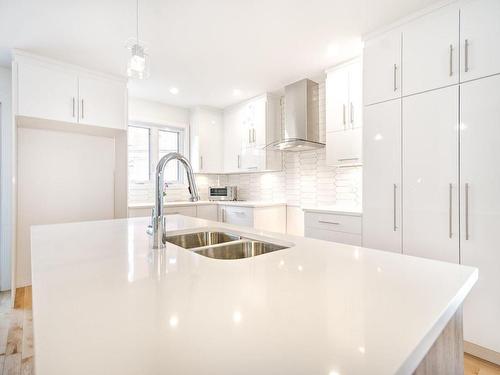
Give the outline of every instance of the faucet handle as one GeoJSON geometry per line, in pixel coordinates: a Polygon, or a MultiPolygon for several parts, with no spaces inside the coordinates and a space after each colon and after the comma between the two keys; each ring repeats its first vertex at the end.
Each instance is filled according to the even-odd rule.
{"type": "Polygon", "coordinates": [[[152,236],[154,232],[153,228],[155,223],[156,218],[155,215],[155,210],[153,207],[151,217],[151,222],[148,226],[146,232],[148,235],[152,236]]]}

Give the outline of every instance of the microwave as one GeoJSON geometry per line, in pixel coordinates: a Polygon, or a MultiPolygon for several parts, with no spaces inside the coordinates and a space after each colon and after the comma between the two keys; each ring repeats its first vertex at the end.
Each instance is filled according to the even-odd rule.
{"type": "Polygon", "coordinates": [[[235,186],[217,186],[213,187],[209,187],[208,196],[210,201],[233,201],[237,200],[237,187],[235,186]]]}

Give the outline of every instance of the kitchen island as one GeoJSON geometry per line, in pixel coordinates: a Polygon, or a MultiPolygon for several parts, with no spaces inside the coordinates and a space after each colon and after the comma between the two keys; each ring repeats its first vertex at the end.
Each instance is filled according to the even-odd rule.
{"type": "Polygon", "coordinates": [[[253,257],[235,260],[213,259],[169,243],[165,249],[152,251],[146,231],[149,219],[143,218],[38,226],[32,228],[32,259],[35,368],[37,375],[84,374],[218,374],[343,374],[389,374],[430,373],[435,357],[433,348],[444,340],[450,344],[440,348],[439,361],[461,364],[461,305],[477,278],[477,269],[347,245],[250,229],[178,215],[167,215],[169,234],[199,231],[209,228],[272,242],[288,248],[253,257]]]}

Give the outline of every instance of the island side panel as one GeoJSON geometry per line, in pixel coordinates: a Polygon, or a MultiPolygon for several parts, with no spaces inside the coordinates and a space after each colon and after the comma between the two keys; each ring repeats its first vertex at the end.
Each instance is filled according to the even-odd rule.
{"type": "Polygon", "coordinates": [[[413,375],[425,375],[440,374],[447,375],[464,374],[464,368],[463,327],[462,306],[460,306],[456,313],[452,317],[444,329],[415,371],[413,375]]]}

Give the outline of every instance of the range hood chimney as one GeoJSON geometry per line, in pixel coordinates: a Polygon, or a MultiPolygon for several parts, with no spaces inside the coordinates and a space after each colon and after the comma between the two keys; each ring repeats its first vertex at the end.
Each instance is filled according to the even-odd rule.
{"type": "Polygon", "coordinates": [[[268,148],[285,151],[302,151],[321,148],[326,145],[319,140],[319,108],[318,83],[307,79],[303,79],[285,87],[285,127],[281,140],[268,145],[268,148]]]}

